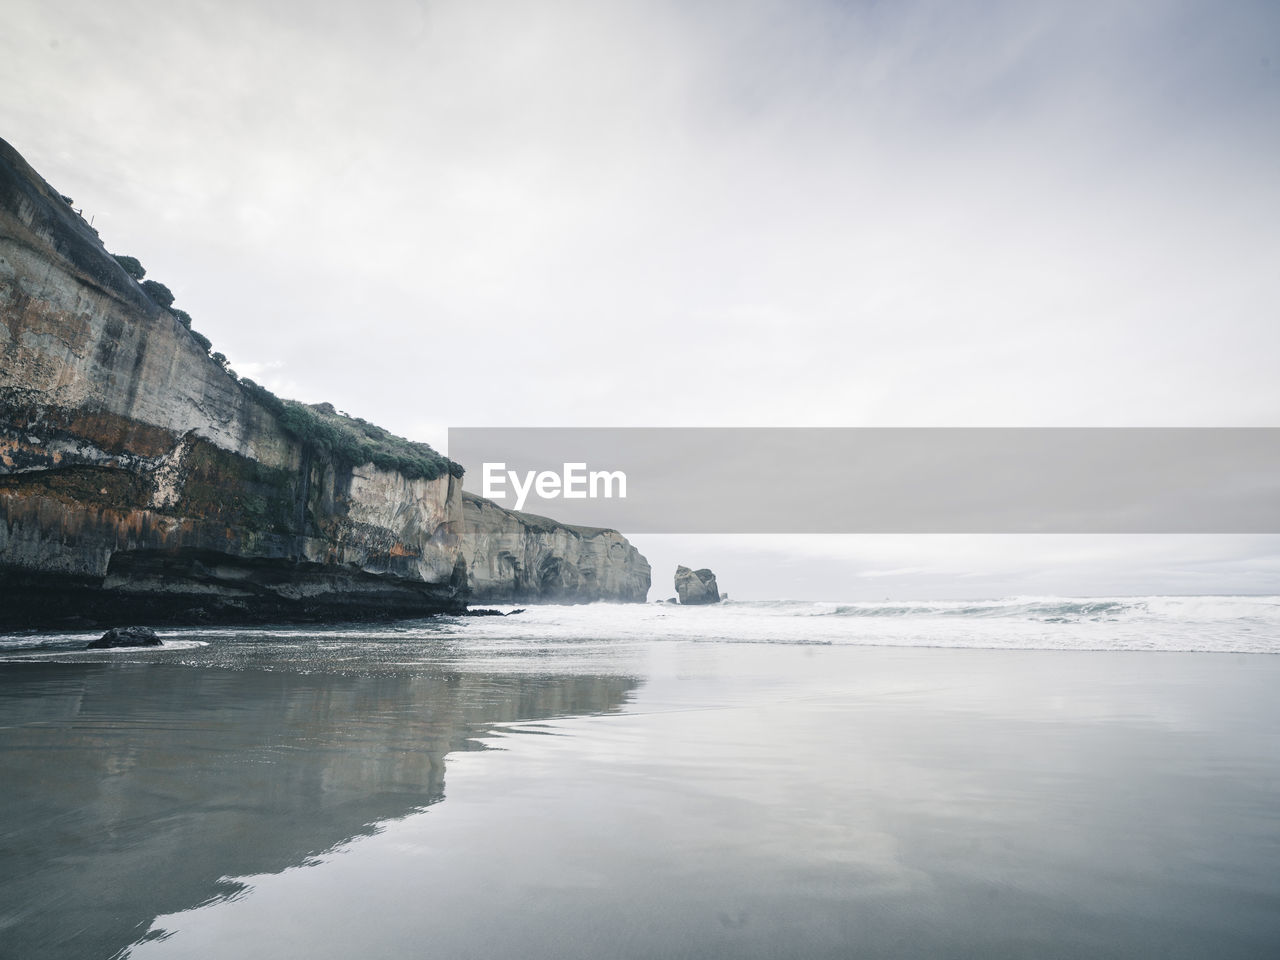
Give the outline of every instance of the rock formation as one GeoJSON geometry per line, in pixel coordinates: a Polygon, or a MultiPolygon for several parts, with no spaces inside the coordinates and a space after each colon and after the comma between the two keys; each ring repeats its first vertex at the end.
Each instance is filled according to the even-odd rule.
{"type": "Polygon", "coordinates": [[[686,605],[713,604],[721,601],[715,576],[711,570],[703,568],[695,571],[685,566],[678,566],[675,575],[675,587],[681,604],[686,605]]]}
{"type": "Polygon", "coordinates": [[[156,646],[161,646],[162,642],[153,629],[145,627],[114,627],[105,632],[101,637],[89,643],[85,649],[105,649],[121,647],[156,646]]]}
{"type": "Polygon", "coordinates": [[[577,603],[597,601],[644,602],[650,585],[651,573],[648,562],[618,531],[561,524],[543,517],[508,510],[486,499],[464,491],[462,498],[464,520],[463,553],[474,602],[520,602],[577,603]]]}
{"type": "MultiPolygon", "coordinates": [[[[129,620],[171,622],[414,616],[463,610],[467,594],[466,555],[485,571],[477,584],[481,597],[502,562],[479,543],[501,549],[526,537],[527,524],[510,514],[506,541],[490,524],[463,544],[461,471],[433,452],[328,409],[286,405],[262,389],[236,380],[172,312],[152,301],[78,214],[6,143],[0,139],[0,601],[0,628],[129,620]],[[360,431],[397,445],[361,464],[308,437],[297,425],[299,415],[330,439],[360,431]]],[[[546,521],[545,544],[532,555],[538,595],[632,598],[635,585],[605,562],[616,557],[629,571],[634,551],[621,537],[586,536],[546,521]],[[563,576],[554,573],[556,545],[563,576]]]]}

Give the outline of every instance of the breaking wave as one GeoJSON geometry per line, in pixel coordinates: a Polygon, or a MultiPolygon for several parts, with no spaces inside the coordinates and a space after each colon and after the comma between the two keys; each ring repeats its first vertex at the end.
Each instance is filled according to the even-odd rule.
{"type": "Polygon", "coordinates": [[[1018,597],[993,600],[878,602],[873,601],[848,603],[773,601],[734,604],[740,608],[785,615],[875,618],[940,618],[1011,619],[1047,623],[1059,622],[1164,620],[1173,622],[1200,621],[1246,621],[1280,624],[1280,597],[1184,597],[1150,596],[1146,597],[1106,598],[1018,597]]]}

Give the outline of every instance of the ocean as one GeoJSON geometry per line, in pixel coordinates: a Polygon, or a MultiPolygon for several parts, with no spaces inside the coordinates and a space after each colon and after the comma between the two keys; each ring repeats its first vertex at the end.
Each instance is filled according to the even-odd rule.
{"type": "Polygon", "coordinates": [[[1249,957],[1280,956],[1280,597],[1142,597],[885,603],[733,602],[699,609],[658,604],[533,607],[509,617],[446,618],[387,624],[161,630],[162,649],[80,650],[95,633],[0,636],[0,956],[18,958],[404,958],[1249,957]]]}

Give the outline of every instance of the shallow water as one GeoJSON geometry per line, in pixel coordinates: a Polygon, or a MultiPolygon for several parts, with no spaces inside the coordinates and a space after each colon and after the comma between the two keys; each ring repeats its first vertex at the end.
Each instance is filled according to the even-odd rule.
{"type": "Polygon", "coordinates": [[[730,642],[716,636],[729,612],[601,608],[538,610],[535,616],[316,630],[180,631],[180,650],[25,653],[0,661],[0,955],[17,957],[851,957],[1263,957],[1280,947],[1280,657],[1253,654],[881,646],[833,642],[730,642]],[[672,625],[665,633],[643,623],[657,611],[672,625]]]}

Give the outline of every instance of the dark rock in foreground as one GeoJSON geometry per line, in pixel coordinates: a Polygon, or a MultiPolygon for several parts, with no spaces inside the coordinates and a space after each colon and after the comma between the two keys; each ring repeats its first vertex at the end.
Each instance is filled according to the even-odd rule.
{"type": "Polygon", "coordinates": [[[692,570],[684,566],[678,566],[675,576],[675,586],[681,605],[693,605],[717,603],[721,600],[714,572],[709,569],[692,570]]]}
{"type": "Polygon", "coordinates": [[[89,643],[85,649],[97,649],[123,647],[150,646],[161,646],[162,642],[153,629],[145,627],[117,627],[109,629],[102,637],[89,643]]]}

